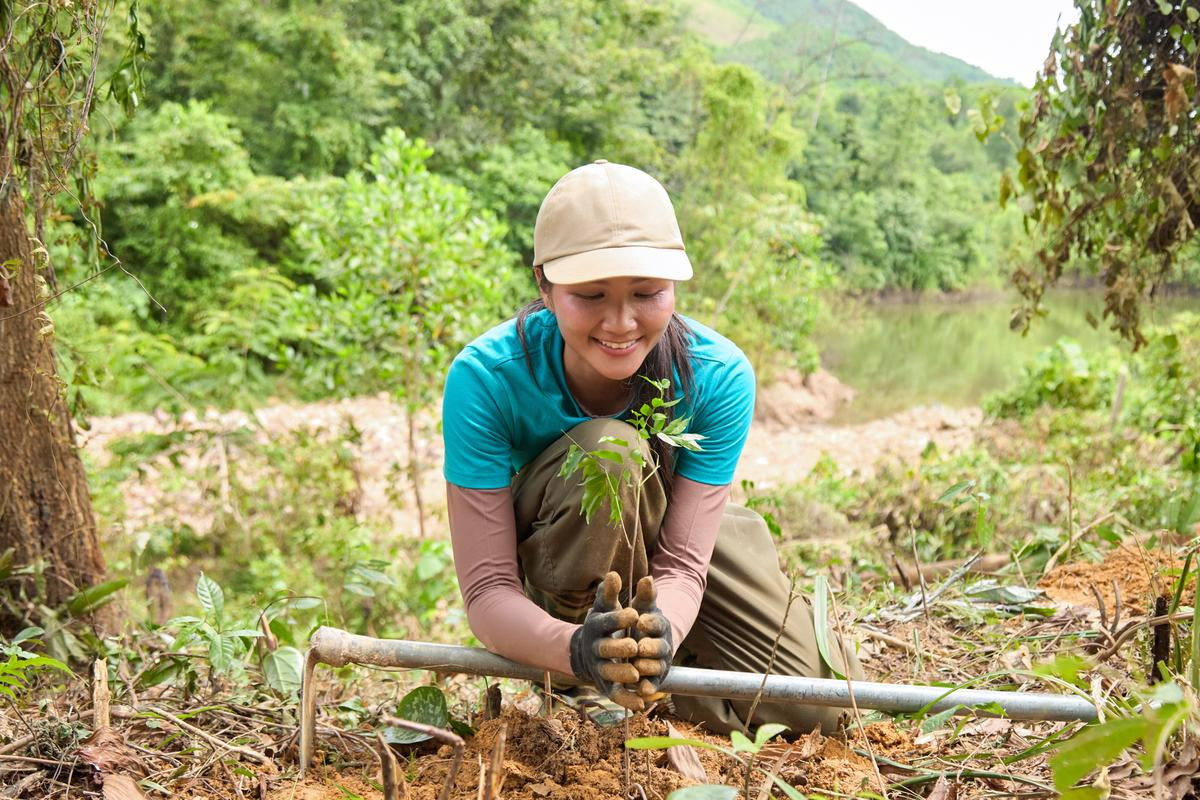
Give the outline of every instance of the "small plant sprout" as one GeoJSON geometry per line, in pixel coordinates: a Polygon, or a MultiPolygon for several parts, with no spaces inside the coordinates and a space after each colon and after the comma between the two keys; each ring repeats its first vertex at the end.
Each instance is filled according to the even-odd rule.
{"type": "Polygon", "coordinates": [[[253,628],[231,628],[226,617],[224,595],[220,585],[201,572],[197,581],[196,596],[204,612],[204,617],[182,616],[169,621],[166,627],[179,627],[172,649],[178,652],[194,639],[201,639],[208,645],[208,660],[211,671],[216,674],[239,672],[245,667],[241,658],[248,646],[248,642],[262,636],[261,632],[253,628]]]}
{"type": "MultiPolygon", "coordinates": [[[[607,447],[590,451],[575,443],[571,445],[559,473],[560,477],[567,478],[581,471],[584,490],[580,511],[589,523],[604,500],[608,499],[610,525],[622,526],[622,505],[619,493],[620,484],[633,482],[633,465],[644,471],[636,489],[639,502],[642,486],[656,474],[661,465],[655,462],[652,449],[650,461],[636,444],[613,436],[600,438],[600,443],[628,449],[628,456],[607,447]],[[606,461],[621,466],[615,474],[603,465],[606,461]]],[[[664,410],[676,406],[681,398],[666,400],[665,395],[671,384],[667,379],[655,380],[641,376],[657,390],[658,395],[631,413],[630,423],[641,441],[656,439],[670,446],[697,452],[702,451],[699,443],[703,436],[685,432],[691,418],[668,419],[664,410]]]]}

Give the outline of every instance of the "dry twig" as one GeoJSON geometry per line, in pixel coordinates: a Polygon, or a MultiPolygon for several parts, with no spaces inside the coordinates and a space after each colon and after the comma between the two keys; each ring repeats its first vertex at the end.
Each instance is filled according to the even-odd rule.
{"type": "Polygon", "coordinates": [[[238,753],[269,767],[274,768],[274,761],[266,756],[251,748],[226,742],[211,734],[183,720],[176,715],[156,707],[147,707],[142,710],[142,714],[153,714],[159,716],[186,731],[206,741],[220,753],[225,751],[238,753]]]}
{"type": "Polygon", "coordinates": [[[462,738],[452,732],[433,726],[414,722],[389,715],[382,715],[381,720],[384,724],[424,733],[453,747],[454,753],[444,786],[438,800],[447,800],[453,787],[462,758],[465,746],[462,738]]]}

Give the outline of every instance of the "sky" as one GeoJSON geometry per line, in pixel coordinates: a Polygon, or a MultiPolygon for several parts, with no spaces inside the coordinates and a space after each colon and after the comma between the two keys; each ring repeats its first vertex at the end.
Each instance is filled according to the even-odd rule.
{"type": "Polygon", "coordinates": [[[1072,0],[896,0],[850,0],[909,42],[950,55],[977,66],[998,77],[1010,78],[1026,86],[1031,85],[1046,56],[1056,25],[1067,26],[1078,18],[1072,0]]]}

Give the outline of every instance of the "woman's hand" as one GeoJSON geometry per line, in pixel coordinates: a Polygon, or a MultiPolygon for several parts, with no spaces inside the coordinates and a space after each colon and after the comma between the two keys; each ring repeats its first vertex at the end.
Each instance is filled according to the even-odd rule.
{"type": "Polygon", "coordinates": [[[615,702],[633,711],[640,711],[644,706],[642,698],[621,684],[637,685],[641,673],[630,660],[639,656],[639,643],[628,635],[628,630],[639,622],[639,612],[634,607],[622,608],[618,598],[622,582],[617,572],[609,572],[598,588],[594,604],[580,628],[575,631],[570,641],[570,663],[576,677],[589,681],[615,702]]]}
{"type": "Polygon", "coordinates": [[[637,653],[633,663],[639,675],[638,694],[644,702],[651,702],[661,696],[660,685],[670,669],[673,652],[671,625],[656,603],[656,590],[651,576],[646,576],[639,581],[632,606],[639,614],[632,636],[637,643],[637,653]]]}

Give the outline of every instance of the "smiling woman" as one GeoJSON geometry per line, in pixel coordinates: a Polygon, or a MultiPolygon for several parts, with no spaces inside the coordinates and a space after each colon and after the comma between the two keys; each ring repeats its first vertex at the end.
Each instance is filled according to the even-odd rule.
{"type": "MultiPolygon", "coordinates": [[[[766,524],[755,513],[727,503],[730,482],[746,439],[754,404],[754,374],[745,356],[728,338],[675,312],[675,281],[691,279],[692,271],[669,197],[657,180],[632,167],[598,161],[561,177],[541,205],[534,233],[534,276],[540,295],[510,320],[473,341],[456,358],[447,377],[443,407],[447,493],[456,567],[471,629],[490,650],[522,663],[575,676],[596,686],[602,694],[572,698],[593,705],[611,700],[636,711],[652,701],[672,662],[730,670],[827,677],[833,674],[818,654],[812,609],[806,601],[793,604],[766,524]],[[571,446],[611,450],[623,463],[604,463],[619,485],[621,525],[611,526],[607,515],[581,516],[582,487],[560,473],[571,446]],[[657,385],[670,387],[659,413],[684,419],[704,449],[672,455],[661,441],[645,445],[627,419],[658,395],[657,385]],[[622,467],[635,470],[631,483],[619,481],[622,467]],[[629,588],[639,587],[631,609],[629,588]]],[[[709,698],[674,698],[675,712],[719,732],[742,728],[748,720],[749,704],[709,698]]],[[[836,723],[835,711],[761,704],[753,723],[780,722],[803,731],[836,723]]],[[[835,646],[834,669],[858,675],[855,659],[835,646]]],[[[609,707],[607,719],[619,718],[624,709],[609,707]]]]}
{"type": "Polygon", "coordinates": [[[618,413],[630,405],[632,394],[627,382],[659,343],[674,315],[674,283],[663,279],[619,277],[565,286],[550,284],[539,270],[541,301],[556,317],[564,342],[563,363],[568,386],[579,405],[593,416],[618,413]]]}

